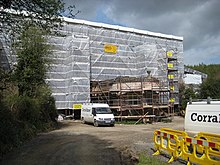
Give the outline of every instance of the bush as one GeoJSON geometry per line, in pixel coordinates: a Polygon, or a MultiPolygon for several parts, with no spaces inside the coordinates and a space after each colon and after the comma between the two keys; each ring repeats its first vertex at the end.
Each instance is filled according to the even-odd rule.
{"type": "Polygon", "coordinates": [[[38,88],[37,95],[38,105],[39,103],[41,115],[40,117],[41,121],[45,122],[49,122],[51,121],[55,122],[56,121],[55,119],[57,116],[57,112],[55,104],[55,100],[54,97],[51,96],[51,91],[47,85],[42,85],[42,86],[38,88]]]}
{"type": "Polygon", "coordinates": [[[27,122],[36,126],[36,125],[39,121],[40,115],[40,106],[38,104],[36,99],[33,99],[29,97],[25,96],[19,96],[16,101],[15,104],[15,112],[17,112],[18,121],[19,120],[25,122],[27,122]]]}
{"type": "Polygon", "coordinates": [[[45,82],[46,74],[48,68],[51,61],[48,57],[51,53],[51,46],[47,44],[47,37],[46,33],[47,32],[36,26],[32,26],[28,25],[23,30],[22,34],[18,36],[19,39],[13,44],[17,57],[17,64],[14,71],[10,75],[6,75],[1,69],[0,72],[0,121],[1,119],[0,128],[0,154],[11,149],[11,148],[20,144],[24,141],[33,137],[36,133],[54,126],[56,114],[55,101],[51,95],[51,91],[48,87],[45,82]],[[15,94],[10,93],[9,85],[11,85],[14,92],[15,94]]]}
{"type": "MultiPolygon", "coordinates": [[[[57,112],[55,106],[55,99],[49,94],[42,93],[36,98],[31,98],[27,96],[14,96],[9,105],[13,105],[13,109],[12,110],[14,113],[18,121],[26,123],[22,127],[27,129],[28,127],[32,129],[34,132],[38,132],[47,129],[56,121],[55,119],[57,116],[57,112]]],[[[31,130],[27,131],[30,132],[30,131],[31,130]]]]}
{"type": "Polygon", "coordinates": [[[1,106],[0,113],[0,148],[0,154],[1,156],[4,154],[8,151],[10,151],[13,147],[19,143],[18,134],[17,124],[14,118],[12,113],[10,112],[8,107],[2,102],[0,102],[0,108],[1,106]]]}
{"type": "Polygon", "coordinates": [[[25,141],[28,139],[32,139],[31,138],[36,135],[36,132],[31,125],[23,121],[18,121],[15,117],[14,115],[4,103],[0,103],[1,108],[0,111],[0,154],[0,158],[5,154],[12,150],[14,147],[18,147],[20,145],[25,141]]]}
{"type": "Polygon", "coordinates": [[[53,97],[49,95],[40,95],[43,97],[35,98],[31,98],[27,96],[15,96],[17,95],[6,98],[6,102],[0,102],[0,132],[0,157],[9,151],[16,147],[20,145],[25,141],[32,138],[36,133],[50,129],[56,126],[55,120],[56,114],[57,116],[55,105],[55,101],[53,97]]]}
{"type": "Polygon", "coordinates": [[[56,121],[55,118],[57,117],[57,113],[55,105],[55,99],[51,96],[49,96],[43,100],[42,99],[40,103],[42,116],[41,116],[43,120],[48,122],[49,121],[56,121]]]}

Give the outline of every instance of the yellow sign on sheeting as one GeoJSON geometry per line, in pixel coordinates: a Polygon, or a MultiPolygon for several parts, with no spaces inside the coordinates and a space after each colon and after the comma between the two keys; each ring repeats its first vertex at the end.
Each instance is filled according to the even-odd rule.
{"type": "Polygon", "coordinates": [[[174,77],[174,75],[168,75],[168,79],[173,79],[174,77]]]}
{"type": "Polygon", "coordinates": [[[73,104],[73,109],[81,109],[82,108],[82,104],[73,104]]]}
{"type": "Polygon", "coordinates": [[[175,98],[170,98],[169,102],[175,102],[175,98]]]}
{"type": "Polygon", "coordinates": [[[174,90],[174,86],[170,86],[170,90],[174,90]]]}
{"type": "Polygon", "coordinates": [[[105,44],[104,47],[104,52],[116,54],[117,52],[117,46],[109,44],[105,44]]]}
{"type": "Polygon", "coordinates": [[[168,51],[167,54],[168,57],[172,57],[173,55],[174,54],[170,51],[168,51]]]}
{"type": "Polygon", "coordinates": [[[172,63],[168,63],[168,68],[173,68],[173,64],[172,63]]]}

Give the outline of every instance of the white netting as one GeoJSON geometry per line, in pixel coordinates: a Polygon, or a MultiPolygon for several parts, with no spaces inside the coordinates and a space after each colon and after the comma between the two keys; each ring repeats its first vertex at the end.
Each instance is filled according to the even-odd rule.
{"type": "MultiPolygon", "coordinates": [[[[73,103],[82,103],[90,100],[90,80],[101,80],[112,79],[121,76],[125,76],[138,77],[147,75],[147,71],[150,71],[152,76],[162,81],[167,84],[167,70],[166,52],[171,50],[176,59],[172,66],[179,70],[175,73],[178,78],[182,78],[184,70],[183,59],[183,42],[181,37],[178,37],[129,28],[111,25],[101,24],[79,20],[66,19],[67,22],[60,32],[62,34],[58,37],[51,37],[50,43],[54,46],[52,60],[53,58],[53,64],[51,68],[48,72],[48,77],[47,81],[51,86],[56,102],[57,109],[61,109],[72,108],[73,103]],[[109,44],[117,46],[117,50],[116,54],[112,53],[106,53],[104,50],[104,44],[109,44]]],[[[179,87],[175,87],[176,90],[179,87]]]]}

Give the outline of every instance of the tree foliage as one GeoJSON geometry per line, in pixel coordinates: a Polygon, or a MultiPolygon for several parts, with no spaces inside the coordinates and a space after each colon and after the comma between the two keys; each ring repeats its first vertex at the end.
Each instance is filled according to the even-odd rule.
{"type": "Polygon", "coordinates": [[[214,99],[220,99],[220,79],[210,79],[212,78],[208,79],[204,82],[201,84],[200,89],[200,96],[201,98],[205,98],[210,97],[214,99]]]}
{"type": "Polygon", "coordinates": [[[78,11],[75,12],[75,6],[69,6],[67,10],[65,7],[64,2],[61,0],[1,0],[0,3],[0,16],[1,20],[0,29],[0,35],[2,35],[6,34],[7,38],[13,39],[15,36],[19,34],[22,27],[26,25],[31,23],[31,24],[42,28],[50,32],[56,32],[56,31],[60,26],[62,22],[61,18],[62,14],[67,12],[66,16],[68,16],[73,18],[80,12],[78,11]]]}
{"type": "MultiPolygon", "coordinates": [[[[51,52],[50,46],[47,40],[47,36],[56,30],[61,25],[62,21],[60,17],[64,9],[64,3],[60,0],[0,0],[0,17],[1,21],[0,26],[0,37],[4,35],[8,39],[10,44],[13,43],[13,48],[17,57],[17,63],[14,70],[9,73],[5,72],[0,66],[0,144],[0,157],[9,151],[14,147],[19,145],[26,140],[30,138],[40,131],[47,129],[56,124],[55,119],[57,115],[55,104],[55,100],[51,94],[51,90],[45,82],[46,72],[51,62],[48,57],[51,52]]],[[[75,15],[72,14],[68,16],[74,17],[75,15]]],[[[72,10],[75,6],[68,8],[72,10]]]]}
{"type": "Polygon", "coordinates": [[[190,98],[195,99],[197,99],[197,95],[195,93],[195,91],[194,91],[192,86],[190,86],[186,87],[184,84],[180,84],[179,93],[179,97],[180,101],[181,109],[185,109],[187,105],[187,102],[189,102],[190,98]]]}
{"type": "Polygon", "coordinates": [[[7,74],[7,72],[0,67],[0,100],[1,100],[3,96],[3,92],[6,88],[7,89],[8,84],[9,74],[7,74]]]}
{"type": "Polygon", "coordinates": [[[14,77],[18,85],[19,91],[19,95],[26,95],[31,97],[35,97],[37,88],[42,85],[45,84],[46,72],[48,68],[50,61],[48,57],[51,53],[50,45],[47,44],[46,32],[43,30],[39,28],[31,26],[24,29],[23,32],[14,46],[16,51],[17,57],[17,65],[15,71],[15,77],[14,77]]]}
{"type": "Polygon", "coordinates": [[[61,20],[59,17],[64,10],[64,3],[63,3],[59,0],[8,0],[4,0],[0,2],[0,15],[1,19],[0,30],[0,34],[7,34],[7,37],[9,37],[13,38],[20,33],[20,31],[24,25],[31,23],[31,24],[36,25],[45,29],[49,30],[58,28],[61,22],[61,20]]]}
{"type": "Polygon", "coordinates": [[[198,64],[200,65],[191,66],[187,66],[189,67],[196,70],[200,71],[207,74],[208,76],[208,78],[201,84],[200,89],[200,98],[202,98],[204,99],[210,96],[211,98],[216,99],[220,99],[220,64],[210,64],[212,65],[198,64]]]}
{"type": "MultiPolygon", "coordinates": [[[[16,51],[17,57],[17,63],[16,68],[13,73],[10,80],[17,87],[19,92],[13,95],[7,95],[2,99],[0,99],[0,117],[1,121],[0,126],[0,156],[5,153],[12,149],[12,147],[17,146],[34,136],[38,132],[44,130],[48,128],[55,123],[55,118],[57,115],[55,104],[55,99],[51,95],[51,91],[47,84],[45,83],[46,73],[50,63],[50,61],[48,57],[51,53],[51,47],[48,43],[47,38],[47,33],[42,29],[38,27],[34,26],[29,26],[24,28],[21,34],[18,38],[19,39],[14,45],[16,51]]],[[[2,71],[1,77],[7,80],[7,76],[2,71]]],[[[0,84],[4,90],[9,90],[9,88],[5,88],[5,83],[0,84]]],[[[6,86],[8,83],[6,81],[6,86]]]]}
{"type": "Polygon", "coordinates": [[[207,65],[203,64],[199,64],[199,65],[190,66],[186,66],[195,70],[197,70],[208,75],[208,79],[220,79],[220,64],[213,64],[207,65]]]}

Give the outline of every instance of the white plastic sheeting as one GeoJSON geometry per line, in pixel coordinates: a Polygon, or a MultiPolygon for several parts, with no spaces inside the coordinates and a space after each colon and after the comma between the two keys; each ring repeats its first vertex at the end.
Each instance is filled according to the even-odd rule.
{"type": "Polygon", "coordinates": [[[202,82],[202,75],[194,74],[185,74],[184,77],[184,83],[187,84],[201,84],[202,82]]]}
{"type": "MultiPolygon", "coordinates": [[[[63,18],[65,22],[63,27],[60,31],[60,37],[51,37],[50,42],[53,46],[53,54],[51,58],[53,59],[53,64],[47,75],[48,75],[47,82],[51,86],[53,94],[56,100],[56,105],[58,109],[72,109],[73,104],[90,101],[90,80],[101,80],[112,79],[121,76],[129,76],[134,77],[147,76],[149,70],[152,76],[158,78],[164,86],[168,86],[167,58],[166,51],[172,51],[174,60],[170,62],[173,64],[173,69],[178,71],[173,72],[174,76],[177,81],[175,84],[175,90],[178,91],[178,80],[183,78],[184,69],[183,60],[183,38],[176,36],[157,33],[114,25],[111,25],[67,18],[63,18]],[[108,53],[104,51],[104,45],[108,44],[118,47],[116,53],[108,53]]],[[[8,63],[12,66],[16,61],[16,55],[9,51],[4,42],[2,42],[8,63]]],[[[178,92],[175,98],[175,102],[178,102],[178,92]]],[[[2,37],[0,37],[1,41],[3,41],[2,37]]]]}
{"type": "Polygon", "coordinates": [[[147,71],[151,71],[151,75],[161,80],[164,84],[168,84],[167,75],[167,64],[166,51],[173,51],[173,56],[178,60],[174,65],[178,69],[177,78],[181,78],[184,70],[183,63],[183,38],[179,37],[130,28],[123,27],[74,19],[65,18],[66,23],[60,32],[63,37],[53,37],[50,41],[54,46],[54,52],[53,57],[54,61],[54,65],[48,73],[48,82],[52,88],[53,94],[56,100],[56,105],[58,109],[71,109],[74,103],[82,103],[90,100],[90,80],[101,80],[112,79],[121,76],[125,76],[138,77],[147,75],[147,71]],[[117,53],[106,53],[104,50],[104,44],[109,44],[117,46],[117,53]]]}
{"type": "Polygon", "coordinates": [[[52,88],[53,94],[56,100],[56,104],[57,108],[62,109],[72,108],[73,103],[79,103],[84,102],[90,100],[90,73],[89,38],[86,36],[77,36],[73,34],[69,36],[52,38],[50,42],[54,45],[54,49],[53,58],[54,62],[53,66],[48,73],[48,77],[47,81],[52,88]]]}

